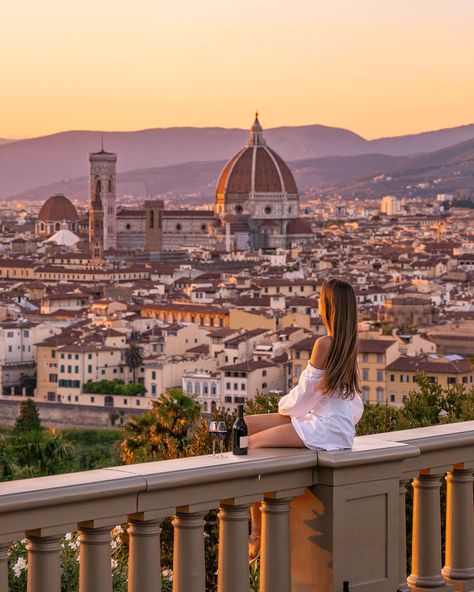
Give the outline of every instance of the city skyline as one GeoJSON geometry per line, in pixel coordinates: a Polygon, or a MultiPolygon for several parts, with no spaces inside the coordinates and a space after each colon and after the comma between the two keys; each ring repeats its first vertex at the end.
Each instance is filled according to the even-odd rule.
{"type": "Polygon", "coordinates": [[[403,0],[389,7],[372,0],[355,3],[345,0],[292,3],[242,0],[235,4],[205,0],[197,5],[186,0],[172,5],[141,0],[133,4],[104,1],[98,7],[89,0],[74,6],[51,0],[41,6],[29,1],[20,6],[3,6],[0,28],[0,50],[11,57],[0,66],[2,93],[0,117],[0,137],[31,137],[73,129],[132,130],[175,126],[248,128],[250,114],[258,108],[267,127],[319,124],[349,129],[367,138],[407,134],[471,123],[474,83],[468,76],[473,46],[471,28],[474,6],[467,0],[458,1],[455,11],[440,0],[413,3],[403,0]],[[30,18],[24,18],[26,4],[30,18]]]}

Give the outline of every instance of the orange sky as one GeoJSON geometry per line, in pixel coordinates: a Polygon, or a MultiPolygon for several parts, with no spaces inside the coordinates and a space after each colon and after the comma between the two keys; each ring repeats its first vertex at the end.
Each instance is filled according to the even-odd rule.
{"type": "Polygon", "coordinates": [[[264,127],[318,123],[348,128],[368,138],[454,126],[474,121],[474,4],[473,0],[238,0],[25,0],[1,3],[0,12],[0,137],[40,135],[68,129],[134,130],[153,127],[194,126],[248,127],[257,107],[264,127]]]}

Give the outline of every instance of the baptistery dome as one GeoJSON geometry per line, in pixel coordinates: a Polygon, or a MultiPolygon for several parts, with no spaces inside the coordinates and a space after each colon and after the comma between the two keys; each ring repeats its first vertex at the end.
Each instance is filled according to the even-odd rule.
{"type": "Polygon", "coordinates": [[[220,174],[216,189],[216,213],[222,215],[237,214],[247,214],[253,217],[266,216],[277,213],[281,216],[297,216],[298,191],[293,175],[284,160],[266,144],[257,114],[246,146],[230,159],[220,174]]]}

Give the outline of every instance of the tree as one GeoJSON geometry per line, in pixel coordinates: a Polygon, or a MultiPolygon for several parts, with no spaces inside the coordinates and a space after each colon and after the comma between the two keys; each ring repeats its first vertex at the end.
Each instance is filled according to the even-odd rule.
{"type": "Polygon", "coordinates": [[[195,427],[201,415],[200,405],[192,398],[183,394],[181,389],[173,388],[168,390],[155,401],[151,410],[130,419],[123,429],[124,440],[121,446],[121,460],[126,464],[156,460],[178,458],[186,455],[190,442],[191,428],[195,427]]]}
{"type": "Polygon", "coordinates": [[[134,343],[131,343],[128,349],[125,353],[125,360],[127,365],[129,369],[133,374],[133,382],[136,383],[136,373],[137,369],[141,367],[143,363],[144,356],[143,355],[143,348],[134,343]]]}
{"type": "Polygon", "coordinates": [[[32,399],[29,398],[21,402],[20,412],[16,420],[14,430],[19,433],[26,432],[33,430],[41,430],[42,428],[40,419],[38,409],[35,403],[32,399]]]}
{"type": "Polygon", "coordinates": [[[22,474],[14,476],[17,478],[31,476],[40,476],[58,474],[72,470],[74,460],[72,447],[56,429],[47,430],[36,430],[32,430],[16,433],[12,438],[11,442],[12,450],[22,470],[22,474]]]}

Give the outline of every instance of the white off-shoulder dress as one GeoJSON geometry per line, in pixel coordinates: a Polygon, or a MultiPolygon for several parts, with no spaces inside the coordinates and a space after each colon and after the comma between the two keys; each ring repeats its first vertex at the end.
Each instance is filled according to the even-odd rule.
{"type": "Polygon", "coordinates": [[[290,416],[295,430],[308,449],[321,449],[329,451],[352,448],[355,432],[355,426],[361,418],[363,411],[363,404],[359,395],[355,394],[354,399],[342,399],[337,391],[329,395],[324,395],[318,387],[324,371],[316,368],[309,363],[301,374],[298,383],[286,396],[282,397],[279,403],[279,413],[290,416]]]}

